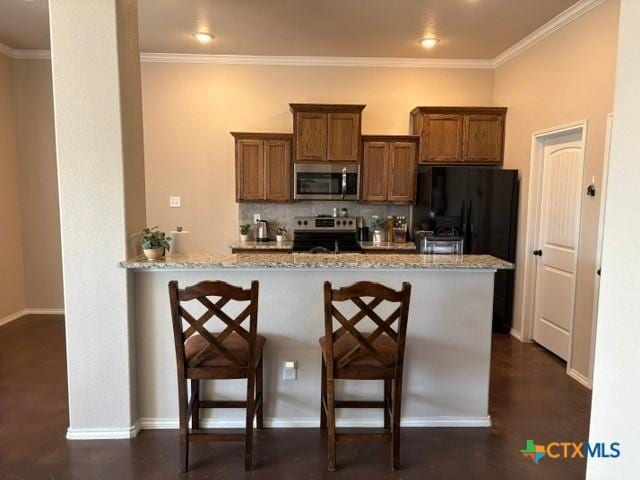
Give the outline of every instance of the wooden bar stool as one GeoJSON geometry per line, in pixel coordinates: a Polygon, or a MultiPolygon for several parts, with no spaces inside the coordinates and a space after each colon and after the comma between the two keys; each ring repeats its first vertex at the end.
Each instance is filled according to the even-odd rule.
{"type": "Polygon", "coordinates": [[[391,466],[393,470],[399,468],[400,423],[404,349],[411,291],[411,285],[405,282],[399,292],[377,283],[361,282],[333,291],[330,281],[324,283],[325,335],[319,339],[322,351],[321,424],[322,429],[328,428],[328,471],[334,471],[336,466],[336,441],[351,441],[388,440],[391,436],[391,466]],[[360,433],[356,434],[336,433],[335,408],[384,408],[384,433],[360,433]],[[339,379],[362,380],[384,380],[384,401],[340,401],[335,399],[335,381],[339,379]],[[386,319],[382,319],[374,310],[385,301],[399,304],[386,319]],[[349,301],[360,310],[349,319],[334,304],[349,301]],[[361,332],[355,327],[363,318],[370,318],[378,327],[372,332],[361,332]],[[333,331],[333,318],[342,326],[333,331]],[[397,331],[391,327],[399,320],[397,331]]]}
{"type": "Polygon", "coordinates": [[[257,429],[263,428],[263,363],[262,354],[265,338],[257,334],[259,283],[253,280],[250,289],[244,289],[219,281],[205,281],[179,290],[177,281],[170,281],[169,288],[177,364],[180,449],[180,472],[188,471],[189,442],[226,441],[245,441],[245,469],[250,470],[252,466],[252,454],[253,418],[257,415],[257,429]],[[201,408],[246,408],[245,434],[214,433],[200,429],[199,421],[201,408]],[[201,380],[243,379],[247,379],[246,401],[219,401],[201,399],[201,380]],[[249,304],[233,319],[222,310],[231,300],[249,304]],[[226,326],[221,332],[213,332],[205,328],[205,324],[215,316],[226,326]],[[185,308],[185,304],[192,301],[207,310],[197,319],[185,308]],[[241,324],[249,317],[249,330],[244,329],[241,324]],[[187,379],[191,384],[191,398],[187,392],[187,379]],[[188,326],[183,331],[183,319],[188,326]],[[188,429],[190,417],[192,429],[188,429]],[[213,300],[208,297],[218,298],[213,300]]]}

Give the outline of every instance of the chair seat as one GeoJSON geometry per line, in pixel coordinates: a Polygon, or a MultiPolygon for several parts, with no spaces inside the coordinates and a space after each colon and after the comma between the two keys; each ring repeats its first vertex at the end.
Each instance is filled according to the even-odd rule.
{"type": "MultiPolygon", "coordinates": [[[[245,339],[235,332],[233,332],[223,340],[222,345],[244,364],[248,364],[249,350],[249,344],[245,339]]],[[[198,364],[196,368],[203,367],[236,367],[237,365],[230,360],[219,350],[214,348],[209,354],[205,360],[198,364]]],[[[187,339],[185,343],[185,355],[187,362],[191,361],[201,350],[209,345],[209,342],[197,333],[187,339]]],[[[263,336],[257,334],[256,339],[255,352],[254,357],[256,361],[261,357],[261,353],[266,340],[263,336]]],[[[215,338],[220,332],[211,332],[215,338]]]]}
{"type": "MultiPolygon", "coordinates": [[[[344,369],[353,367],[362,368],[380,369],[391,368],[395,365],[396,343],[387,334],[383,333],[371,343],[379,353],[381,357],[388,366],[388,367],[383,366],[374,355],[365,348],[361,346],[358,352],[344,369]]],[[[359,344],[351,335],[347,333],[340,337],[333,345],[334,355],[334,361],[337,361],[359,344]]],[[[327,340],[324,336],[319,338],[319,342],[325,358],[327,357],[327,340]]],[[[359,332],[366,338],[372,333],[370,332],[359,332]]]]}

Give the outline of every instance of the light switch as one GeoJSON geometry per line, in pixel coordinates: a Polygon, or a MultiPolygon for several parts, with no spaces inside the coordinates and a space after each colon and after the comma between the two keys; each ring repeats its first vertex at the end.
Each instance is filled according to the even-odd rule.
{"type": "Polygon", "coordinates": [[[179,196],[170,196],[169,199],[169,204],[170,208],[180,208],[181,206],[181,197],[179,196]]]}
{"type": "Polygon", "coordinates": [[[296,362],[294,361],[285,361],[284,364],[283,375],[283,379],[286,380],[296,380],[297,378],[297,373],[296,362]]]}

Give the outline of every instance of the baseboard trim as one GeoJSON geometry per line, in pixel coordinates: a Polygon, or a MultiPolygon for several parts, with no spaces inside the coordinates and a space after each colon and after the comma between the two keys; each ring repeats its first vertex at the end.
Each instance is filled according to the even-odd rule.
{"type": "Polygon", "coordinates": [[[128,428],[73,428],[69,427],[67,430],[66,437],[69,440],[88,440],[121,439],[128,439],[136,437],[140,430],[140,425],[138,421],[136,424],[128,428]]]}
{"type": "Polygon", "coordinates": [[[26,308],[0,319],[0,326],[5,325],[22,317],[28,315],[64,315],[64,309],[54,308],[26,308]]]}
{"type": "Polygon", "coordinates": [[[593,389],[591,383],[588,378],[583,375],[574,369],[572,368],[568,368],[567,371],[567,375],[585,387],[589,389],[593,389]]]}
{"type": "MultiPolygon", "coordinates": [[[[490,416],[480,417],[464,417],[443,416],[439,417],[411,417],[401,420],[401,427],[471,427],[482,428],[491,426],[490,416]]],[[[289,419],[265,418],[265,428],[319,428],[319,419],[309,418],[295,418],[289,419]]],[[[178,429],[178,420],[174,418],[141,418],[138,423],[140,430],[173,429],[178,429]]],[[[383,426],[382,419],[349,419],[337,420],[336,426],[340,428],[379,428],[383,426]]],[[[244,428],[244,419],[201,419],[201,425],[205,428],[219,428],[223,429],[244,428]]]]}
{"type": "MultiPolygon", "coordinates": [[[[94,440],[127,439],[136,437],[141,430],[159,430],[168,429],[175,430],[179,427],[177,418],[142,418],[129,428],[68,428],[66,435],[67,440],[94,440]]],[[[463,417],[441,416],[439,417],[414,417],[401,420],[401,427],[449,427],[484,428],[492,426],[490,416],[476,417],[463,417]]],[[[307,418],[279,419],[275,418],[265,418],[265,428],[319,428],[319,419],[307,418]]],[[[244,428],[244,419],[201,419],[201,427],[206,428],[232,429],[244,428]]],[[[353,419],[351,420],[337,420],[337,428],[382,428],[382,419],[353,419]]]]}
{"type": "Polygon", "coordinates": [[[510,335],[512,336],[521,342],[523,342],[522,336],[520,332],[512,328],[510,331],[510,335]]]}
{"type": "Polygon", "coordinates": [[[22,316],[26,315],[25,311],[27,310],[23,309],[15,313],[4,317],[4,318],[0,319],[0,326],[6,325],[7,324],[22,317],[22,316]]]}
{"type": "Polygon", "coordinates": [[[64,315],[64,309],[60,308],[26,308],[24,311],[26,316],[31,314],[35,315],[64,315]]]}

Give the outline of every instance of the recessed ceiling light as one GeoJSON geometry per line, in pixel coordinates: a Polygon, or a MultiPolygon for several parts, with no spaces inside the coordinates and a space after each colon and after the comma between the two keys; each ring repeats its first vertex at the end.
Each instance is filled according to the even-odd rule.
{"type": "Polygon", "coordinates": [[[439,42],[440,41],[438,38],[434,37],[425,37],[427,38],[423,38],[420,42],[423,47],[428,48],[432,48],[436,46],[439,42]]]}
{"type": "Polygon", "coordinates": [[[213,39],[212,35],[206,32],[197,32],[192,35],[200,42],[203,43],[207,43],[213,39]]]}

